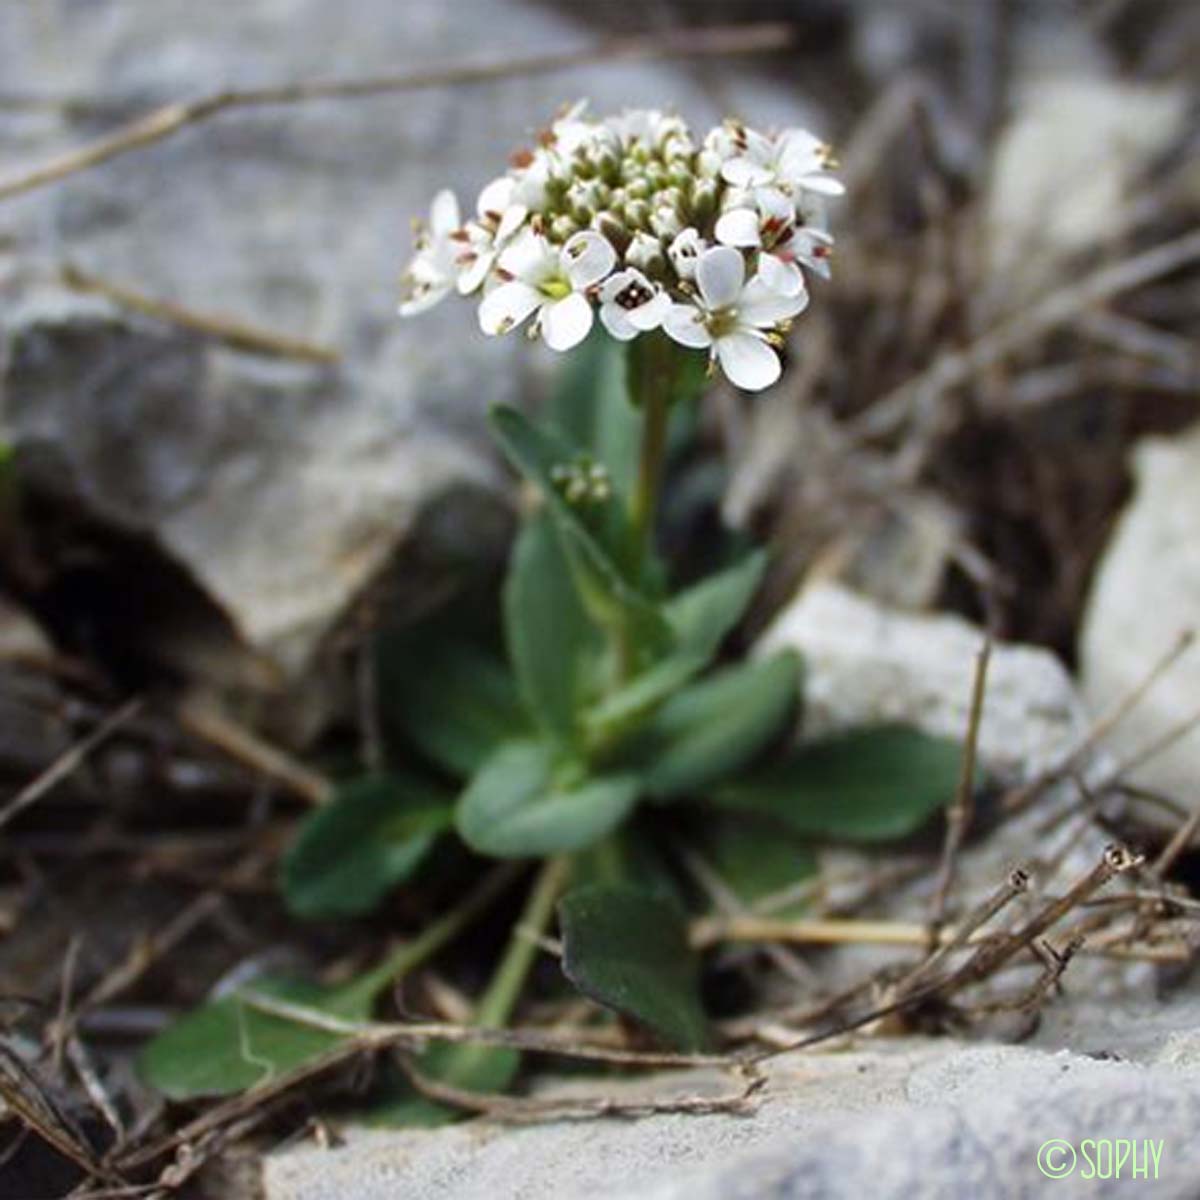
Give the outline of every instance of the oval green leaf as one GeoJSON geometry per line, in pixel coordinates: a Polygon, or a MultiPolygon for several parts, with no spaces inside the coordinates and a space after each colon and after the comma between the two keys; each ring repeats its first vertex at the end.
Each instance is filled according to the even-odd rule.
{"type": "Polygon", "coordinates": [[[680,909],[669,900],[631,886],[594,884],[571,889],[559,904],[559,921],[563,944],[562,969],[574,985],[587,996],[647,1025],[668,1043],[682,1052],[701,1052],[709,1043],[708,1026],[699,995],[699,962],[688,941],[686,921],[680,909]]]}
{"type": "Polygon", "coordinates": [[[695,791],[721,779],[749,762],[790,723],[796,708],[800,671],[799,658],[789,651],[771,658],[728,668],[676,694],[651,718],[633,751],[645,794],[658,798],[668,798],[695,791]]]}
{"type": "Polygon", "coordinates": [[[963,751],[960,744],[896,725],[860,730],[800,746],[783,761],[762,768],[744,779],[729,782],[709,793],[709,800],[727,810],[757,813],[779,821],[797,833],[815,838],[876,842],[899,838],[914,832],[954,797],[962,771],[963,751]]]}
{"type": "MultiPolygon", "coordinates": [[[[512,742],[498,749],[474,777],[458,801],[456,820],[458,831],[468,845],[481,854],[504,858],[533,857],[581,849],[610,832],[631,812],[638,795],[637,779],[630,775],[566,778],[556,748],[540,741],[512,742]]],[[[569,764],[575,774],[583,769],[577,764],[569,764]]]]}
{"type": "Polygon", "coordinates": [[[545,731],[570,746],[577,740],[577,715],[584,702],[589,663],[601,650],[600,640],[580,602],[551,517],[545,512],[533,516],[523,527],[514,546],[503,596],[506,638],[520,691],[530,712],[545,731]]]}
{"type": "Polygon", "coordinates": [[[436,788],[417,780],[390,775],[360,779],[343,787],[330,804],[315,811],[302,825],[299,835],[282,860],[281,882],[286,903],[296,915],[308,918],[354,917],[372,911],[393,887],[408,878],[428,854],[438,834],[452,825],[453,808],[436,788]]]}
{"type": "MultiPolygon", "coordinates": [[[[346,1037],[261,1011],[236,994],[217,999],[192,1010],[149,1042],[137,1057],[138,1072],[147,1083],[174,1101],[233,1094],[278,1076],[326,1053],[346,1037]]],[[[355,1021],[369,1019],[372,996],[361,988],[347,987],[332,989],[298,981],[262,979],[246,990],[355,1021]]]]}

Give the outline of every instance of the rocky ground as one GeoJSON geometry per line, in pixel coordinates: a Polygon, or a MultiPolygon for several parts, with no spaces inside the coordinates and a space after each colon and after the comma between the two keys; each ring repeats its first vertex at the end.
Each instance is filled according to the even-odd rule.
{"type": "MultiPolygon", "coordinates": [[[[542,395],[550,364],[518,341],[480,338],[467,306],[442,309],[433,325],[393,318],[408,221],[446,184],[465,196],[565,100],[676,107],[701,126],[725,115],[810,125],[840,144],[851,200],[839,218],[838,279],[797,338],[788,388],[754,407],[718,393],[678,483],[709,499],[667,535],[693,543],[719,518],[772,543],[776,567],[750,633],[762,648],[795,645],[807,659],[807,733],[886,717],[957,737],[967,728],[972,670],[987,627],[996,635],[979,746],[992,797],[1054,772],[1198,621],[1200,578],[1196,267],[1195,62],[1200,31],[1194,5],[990,3],[763,2],[587,6],[522,0],[187,3],[55,3],[0,6],[0,431],[20,470],[21,510],[0,515],[0,769],[21,814],[1,806],[0,991],[56,1007],[68,960],[80,995],[211,888],[227,897],[184,960],[151,958],[99,1036],[137,1038],[238,965],[280,953],[289,963],[349,953],[345,942],[284,927],[271,899],[278,847],[325,782],[310,765],[334,738],[358,738],[358,649],[384,608],[399,621],[430,609],[456,579],[503,562],[517,499],[483,432],[487,405],[542,395]],[[234,108],[156,143],[18,195],[5,185],[153,108],[228,87],[412,72],[577,49],[615,32],[664,35],[719,21],[793,21],[788,50],[754,56],[607,61],[355,99],[234,108]],[[21,790],[90,732],[131,687],[150,697],[115,745],[46,799],[21,790]]],[[[884,1023],[772,1061],[750,1112],[553,1121],[518,1129],[483,1119],[431,1132],[342,1131],[332,1147],[282,1128],[262,1136],[237,1189],[272,1200],[505,1197],[993,1196],[1126,1194],[1126,1179],[1047,1182],[1037,1152],[1049,1138],[1161,1140],[1160,1172],[1138,1194],[1192,1196],[1200,1156],[1200,1013],[1189,968],[1079,957],[1035,1025],[928,1036],[884,1023]]],[[[1198,806],[1200,654],[1194,647],[1024,815],[986,825],[959,860],[954,911],[966,911],[1021,863],[1033,863],[1033,902],[1061,891],[1118,836],[1158,856],[1198,806]]],[[[898,854],[928,868],[855,910],[895,922],[924,920],[934,889],[935,846],[898,854]]],[[[895,948],[842,947],[807,954],[821,989],[847,983],[896,959],[895,948]]],[[[893,863],[844,849],[825,856],[832,909],[893,863]]],[[[603,1086],[655,1096],[726,1087],[725,1078],[688,1074],[603,1086]]],[[[1185,837],[1165,884],[1186,900],[1199,875],[1185,837]]],[[[597,1086],[548,1078],[537,1095],[597,1086]]]]}

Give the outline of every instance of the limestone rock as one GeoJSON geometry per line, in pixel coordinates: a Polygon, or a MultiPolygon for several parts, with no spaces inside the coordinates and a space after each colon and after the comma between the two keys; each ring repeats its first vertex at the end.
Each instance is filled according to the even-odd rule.
{"type": "MultiPolygon", "coordinates": [[[[764,655],[788,646],[799,651],[805,660],[804,735],[814,736],[873,723],[894,722],[911,725],[930,734],[961,739],[967,731],[976,658],[983,641],[982,632],[958,616],[909,614],[876,603],[834,582],[811,583],[774,621],[758,643],[757,652],[764,655]]],[[[1086,729],[1084,712],[1064,666],[1048,651],[1019,645],[995,645],[992,653],[978,748],[983,765],[999,775],[1020,776],[1035,773],[1070,748],[1086,729]]]]}
{"type": "MultiPolygon", "coordinates": [[[[1200,507],[1200,425],[1173,439],[1149,439],[1138,446],[1135,459],[1136,493],[1118,523],[1097,573],[1086,612],[1080,647],[1084,697],[1100,712],[1131,692],[1185,631],[1200,632],[1200,532],[1196,526],[1200,507]]],[[[1111,734],[1114,751],[1123,757],[1137,753],[1196,712],[1200,697],[1200,648],[1193,645],[1111,734]]],[[[1190,807],[1200,804],[1200,732],[1194,731],[1135,771],[1136,781],[1190,807]]]]}
{"type": "MultiPolygon", "coordinates": [[[[610,1119],[553,1122],[516,1128],[479,1121],[431,1132],[353,1132],[339,1149],[297,1148],[267,1158],[264,1167],[265,1200],[382,1200],[401,1193],[450,1200],[583,1200],[745,1200],[869,1195],[887,1200],[919,1195],[950,1200],[966,1195],[996,1198],[1055,1193],[1071,1197],[1116,1196],[1135,1188],[1140,1196],[1190,1197],[1200,1158],[1192,1131],[1200,1113],[1200,1075],[1171,1051],[1170,1026],[1200,1029],[1195,1003],[1182,1001],[1154,1017],[1157,1035],[1143,1041],[1131,1061],[1118,1031],[1109,1042],[1086,1041],[1082,1049],[956,1045],[947,1041],[911,1039],[883,1044],[864,1042],[847,1053],[791,1055],[767,1063],[769,1081],[753,1116],[659,1114],[634,1121],[610,1119]],[[1088,1163],[1103,1160],[1080,1144],[1088,1139],[1123,1138],[1135,1143],[1149,1176],[1132,1176],[1133,1158],[1125,1161],[1120,1179],[1087,1178],[1088,1163]],[[1042,1160],[1052,1167],[1075,1160],[1075,1171],[1049,1183],[1039,1164],[1039,1149],[1053,1138],[1071,1144],[1042,1160]],[[1147,1140],[1158,1148],[1158,1171],[1143,1158],[1147,1140]],[[1088,1054],[1123,1055],[1103,1062],[1088,1054]]],[[[716,1080],[660,1076],[649,1087],[660,1096],[717,1089],[716,1080]]],[[[1124,1009],[1118,1029],[1133,1030],[1151,1013],[1124,1009]]],[[[604,1081],[607,1094],[648,1087],[604,1081]]],[[[549,1093],[584,1086],[551,1084],[549,1093]]]]}

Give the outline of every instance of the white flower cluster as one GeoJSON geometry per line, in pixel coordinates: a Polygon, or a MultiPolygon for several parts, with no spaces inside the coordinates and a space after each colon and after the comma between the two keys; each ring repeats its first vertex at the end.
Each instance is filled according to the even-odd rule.
{"type": "Polygon", "coordinates": [[[596,307],[607,331],[622,342],[659,328],[682,345],[707,350],[736,386],[757,391],[774,383],[782,370],[776,350],[792,319],[808,305],[804,268],[828,278],[832,243],[823,219],[822,198],[843,193],[842,185],[828,173],[830,149],[807,131],[789,128],[769,137],[732,120],[714,129],[698,144],[682,119],[653,110],[636,110],[598,121],[586,116],[582,102],[562,114],[540,138],[537,148],[515,156],[511,169],[480,192],[475,216],[464,221],[452,191],[437,194],[427,226],[418,227],[416,253],[404,275],[403,316],[427,310],[452,290],[481,294],[479,325],[489,336],[508,332],[534,317],[530,330],[555,350],[568,350],[588,336],[596,307]]]}

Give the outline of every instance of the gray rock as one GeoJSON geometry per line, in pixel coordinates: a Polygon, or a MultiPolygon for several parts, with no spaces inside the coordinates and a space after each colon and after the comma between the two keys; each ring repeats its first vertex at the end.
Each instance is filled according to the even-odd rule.
{"type": "MultiPolygon", "coordinates": [[[[453,186],[467,208],[479,189],[563,102],[589,95],[598,111],[633,104],[674,105],[700,125],[717,121],[726,105],[756,120],[811,119],[792,95],[762,85],[743,61],[706,64],[702,75],[676,63],[606,64],[557,76],[529,75],[464,88],[440,87],[386,97],[233,111],[153,146],[0,206],[0,304],[11,352],[0,386],[0,431],[80,499],[89,518],[145,534],[189,572],[250,646],[288,680],[304,669],[333,625],[429,508],[448,493],[495,497],[500,480],[482,419],[488,404],[525,395],[534,363],[549,358],[519,338],[487,340],[477,330],[471,304],[449,301],[436,314],[405,323],[395,318],[398,273],[409,252],[408,226],[440,187],[453,186]],[[200,312],[215,313],[339,349],[344,362],[333,370],[230,351],[49,287],[68,258],[93,275],[200,312]]],[[[264,0],[224,7],[219,18],[183,0],[148,5],[5,7],[0,16],[0,72],[6,95],[51,99],[0,113],[0,178],[19,173],[156,105],[233,86],[401,73],[481,57],[578,47],[598,34],[546,6],[503,0],[436,2],[264,0]]],[[[472,556],[503,543],[503,522],[476,531],[460,515],[457,541],[472,556]]]]}
{"type": "MultiPolygon", "coordinates": [[[[378,1200],[398,1194],[453,1200],[583,1200],[722,1200],[856,1196],[1017,1197],[1050,1194],[1076,1198],[1141,1193],[1158,1197],[1190,1197],[1200,1158],[1192,1131],[1200,1113],[1200,1073],[1169,1055],[1166,1026],[1186,1027],[1196,1041],[1200,1017],[1193,1000],[1158,1014],[1159,1037],[1143,1044],[1137,1061],[1098,1061],[1070,1050],[989,1046],[964,1048],[945,1041],[917,1040],[861,1044],[848,1053],[783,1056],[768,1064],[769,1082],[753,1116],[660,1114],[634,1121],[610,1119],[554,1122],[510,1129],[483,1120],[429,1133],[353,1133],[338,1150],[296,1149],[268,1157],[263,1168],[266,1200],[378,1200]],[[1105,1150],[1083,1144],[1086,1138],[1136,1141],[1141,1164],[1145,1139],[1160,1145],[1157,1178],[1133,1178],[1130,1158],[1118,1179],[1085,1178],[1090,1161],[1103,1167],[1105,1150]],[[1071,1145],[1050,1152],[1049,1166],[1075,1159],[1075,1172],[1049,1183],[1038,1165],[1038,1151],[1053,1138],[1071,1145]]],[[[661,1076],[654,1085],[660,1097],[715,1088],[712,1078],[661,1076]]],[[[1136,1026],[1146,1012],[1125,1008],[1120,1014],[1126,1027],[1136,1026]]],[[[608,1094],[647,1086],[605,1083],[608,1094]]],[[[579,1091],[578,1083],[552,1085],[549,1092],[579,1091]]]]}
{"type": "MultiPolygon", "coordinates": [[[[811,583],[776,618],[760,640],[756,653],[767,654],[787,646],[799,650],[805,661],[804,735],[813,736],[880,722],[900,722],[939,736],[963,738],[968,727],[972,685],[983,633],[958,616],[905,613],[876,603],[835,582],[811,583]]],[[[1055,761],[1078,741],[1086,727],[1084,711],[1065,668],[1050,652],[1032,647],[1003,644],[993,646],[978,746],[982,764],[995,774],[1020,777],[1033,774],[1055,761]]]]}
{"type": "MultiPolygon", "coordinates": [[[[1200,633],[1200,543],[1194,515],[1200,511],[1200,425],[1195,427],[1173,439],[1150,439],[1140,444],[1135,453],[1136,493],[1119,521],[1098,570],[1086,610],[1080,645],[1083,695],[1100,711],[1133,691],[1185,630],[1200,633]]],[[[1112,732],[1112,746],[1121,757],[1135,755],[1195,712],[1200,698],[1200,648],[1194,645],[1112,732]]],[[[1195,781],[1200,777],[1200,731],[1194,731],[1132,773],[1136,781],[1191,807],[1200,803],[1195,781]]]]}

